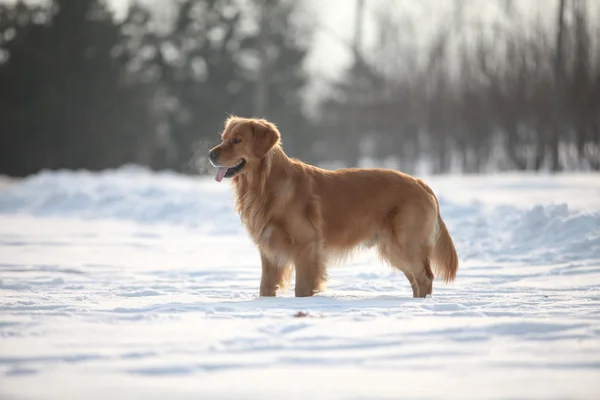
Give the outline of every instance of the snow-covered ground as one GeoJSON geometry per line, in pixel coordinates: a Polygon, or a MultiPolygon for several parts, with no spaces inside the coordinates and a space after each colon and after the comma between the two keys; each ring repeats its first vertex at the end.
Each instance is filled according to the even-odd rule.
{"type": "Polygon", "coordinates": [[[394,399],[405,398],[490,399],[495,398],[600,399],[600,174],[573,174],[556,177],[529,175],[458,176],[425,178],[439,195],[443,213],[462,261],[455,284],[447,286],[435,280],[433,298],[412,299],[409,284],[401,274],[379,264],[373,254],[367,252],[332,270],[328,291],[313,298],[294,299],[292,289],[279,298],[258,298],[259,258],[232,209],[230,186],[212,181],[128,167],[102,173],[72,172],[45,172],[21,181],[3,180],[0,186],[0,399],[394,399]]]}

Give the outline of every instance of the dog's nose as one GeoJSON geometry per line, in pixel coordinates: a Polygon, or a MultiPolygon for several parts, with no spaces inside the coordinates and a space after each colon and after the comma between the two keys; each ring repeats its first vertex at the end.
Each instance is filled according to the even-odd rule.
{"type": "Polygon", "coordinates": [[[209,152],[209,156],[211,160],[216,160],[218,158],[219,154],[219,153],[217,149],[215,149],[209,152]]]}

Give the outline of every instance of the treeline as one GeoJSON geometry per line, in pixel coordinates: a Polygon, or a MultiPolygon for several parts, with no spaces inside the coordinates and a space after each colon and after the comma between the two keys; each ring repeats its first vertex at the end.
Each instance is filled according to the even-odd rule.
{"type": "Polygon", "coordinates": [[[480,172],[492,170],[600,170],[600,32],[598,8],[592,9],[586,0],[559,0],[547,4],[554,7],[551,21],[539,18],[526,21],[510,1],[497,1],[498,9],[508,22],[503,25],[472,25],[462,16],[470,3],[457,2],[451,16],[439,24],[426,48],[415,46],[413,22],[394,18],[387,9],[377,16],[380,35],[375,48],[357,54],[356,61],[345,77],[337,84],[335,93],[323,104],[320,120],[332,132],[338,132],[345,145],[341,151],[329,135],[322,146],[324,152],[333,153],[347,165],[357,165],[361,156],[361,144],[371,144],[370,157],[380,160],[395,156],[403,170],[412,171],[424,160],[434,174],[454,170],[465,172],[480,172]]]}
{"type": "Polygon", "coordinates": [[[309,82],[304,66],[316,25],[314,19],[304,14],[302,0],[177,0],[161,3],[164,9],[149,9],[133,1],[124,17],[116,18],[104,0],[49,0],[45,2],[0,2],[0,174],[23,176],[44,169],[105,169],[129,163],[193,173],[206,169],[204,154],[216,142],[227,114],[262,117],[274,120],[284,133],[285,151],[312,163],[340,161],[349,166],[358,166],[362,157],[397,160],[396,167],[411,173],[424,163],[433,174],[450,171],[481,172],[492,170],[600,170],[600,23],[598,5],[584,0],[555,0],[545,5],[552,8],[551,20],[524,18],[511,0],[490,1],[504,18],[504,24],[476,24],[465,15],[481,6],[481,2],[455,1],[441,21],[426,20],[433,29],[425,41],[417,27],[423,28],[423,20],[393,14],[390,1],[375,15],[378,37],[373,47],[361,47],[358,23],[356,41],[348,47],[356,57],[346,73],[333,82],[323,82],[333,90],[316,105],[317,115],[308,116],[303,98],[309,82]]]}
{"type": "MultiPolygon", "coordinates": [[[[254,115],[275,119],[282,128],[296,136],[313,131],[303,110],[301,96],[307,81],[302,64],[308,50],[310,31],[296,21],[299,5],[295,0],[257,0],[243,2],[231,0],[181,0],[170,2],[165,9],[151,10],[133,1],[124,18],[117,19],[104,0],[50,0],[44,3],[34,2],[0,3],[0,174],[23,176],[44,169],[84,169],[97,170],[132,163],[185,172],[197,172],[195,153],[203,154],[209,146],[215,145],[227,114],[254,115]]],[[[302,152],[302,145],[294,145],[292,151],[302,152]]]]}

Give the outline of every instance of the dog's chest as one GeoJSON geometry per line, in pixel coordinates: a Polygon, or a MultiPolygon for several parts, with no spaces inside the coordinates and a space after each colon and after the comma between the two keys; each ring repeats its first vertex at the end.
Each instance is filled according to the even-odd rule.
{"type": "Polygon", "coordinates": [[[255,195],[248,193],[240,197],[238,202],[240,217],[254,243],[264,246],[268,246],[275,238],[286,238],[286,241],[292,240],[286,226],[285,221],[290,217],[285,215],[291,211],[286,208],[285,198],[276,195],[266,196],[255,195]]]}
{"type": "Polygon", "coordinates": [[[246,193],[238,197],[238,211],[241,219],[252,239],[256,242],[268,223],[270,218],[269,202],[267,198],[250,193],[246,193]]]}

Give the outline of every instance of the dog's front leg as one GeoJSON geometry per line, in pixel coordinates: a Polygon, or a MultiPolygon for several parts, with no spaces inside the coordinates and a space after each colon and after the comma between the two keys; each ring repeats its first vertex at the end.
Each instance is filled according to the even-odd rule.
{"type": "Polygon", "coordinates": [[[327,277],[325,264],[316,244],[311,244],[297,254],[294,261],[296,274],[295,293],[295,297],[304,297],[311,296],[323,290],[327,277]]]}
{"type": "Polygon", "coordinates": [[[269,297],[275,296],[277,291],[285,288],[290,278],[291,272],[291,267],[288,265],[280,265],[275,263],[261,252],[262,273],[260,287],[260,296],[269,297]]]}

